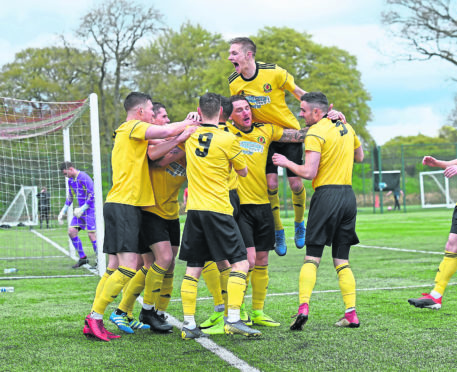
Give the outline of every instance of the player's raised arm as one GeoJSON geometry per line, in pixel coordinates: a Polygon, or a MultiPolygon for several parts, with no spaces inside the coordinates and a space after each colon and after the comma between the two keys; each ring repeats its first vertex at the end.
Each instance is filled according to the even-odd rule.
{"type": "Polygon", "coordinates": [[[301,97],[307,92],[305,91],[297,85],[296,85],[294,90],[291,92],[295,97],[297,100],[301,101],[301,97]]]}
{"type": "Polygon", "coordinates": [[[300,142],[304,142],[307,133],[309,128],[307,127],[306,127],[299,130],[289,129],[284,129],[281,138],[277,141],[280,142],[294,142],[292,143],[300,142]]]}

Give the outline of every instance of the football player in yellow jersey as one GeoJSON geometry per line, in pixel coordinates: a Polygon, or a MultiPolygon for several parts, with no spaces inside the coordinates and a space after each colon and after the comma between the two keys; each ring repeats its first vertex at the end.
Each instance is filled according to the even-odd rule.
{"type": "MultiPolygon", "coordinates": [[[[231,74],[228,80],[231,95],[242,95],[246,97],[251,105],[254,122],[275,124],[285,128],[300,130],[300,124],[285,102],[285,90],[290,91],[298,100],[306,92],[295,84],[293,76],[279,66],[269,63],[255,62],[256,46],[252,40],[246,37],[241,37],[230,40],[229,59],[233,64],[236,71],[231,74]]],[[[283,226],[280,217],[280,205],[278,191],[278,170],[271,160],[272,154],[276,152],[282,153],[297,163],[302,165],[303,149],[303,144],[291,144],[273,143],[270,147],[266,169],[269,197],[274,217],[275,227],[276,253],[281,256],[286,254],[287,248],[283,226]]],[[[292,202],[294,207],[295,221],[295,243],[298,248],[303,248],[305,241],[305,232],[304,215],[306,200],[306,192],[301,178],[287,170],[288,179],[292,193],[292,202]]]]}
{"type": "MultiPolygon", "coordinates": [[[[423,297],[408,299],[408,302],[412,305],[419,308],[425,308],[439,310],[442,304],[442,297],[451,278],[457,272],[457,205],[456,203],[452,218],[451,227],[445,247],[445,254],[438,268],[435,278],[435,285],[433,289],[429,294],[423,293],[423,297]]],[[[457,159],[447,161],[445,160],[439,160],[431,156],[425,156],[422,161],[422,164],[432,167],[437,167],[444,170],[444,176],[447,178],[451,178],[457,176],[457,159]]]]}
{"type": "Polygon", "coordinates": [[[240,198],[240,215],[239,224],[243,239],[247,248],[249,265],[251,270],[250,281],[252,285],[252,306],[251,319],[254,324],[266,326],[279,326],[280,324],[264,313],[264,304],[267,292],[269,278],[268,271],[268,261],[269,251],[274,249],[275,238],[274,233],[274,222],[267,191],[267,181],[265,171],[269,146],[273,141],[303,143],[307,129],[286,129],[275,124],[253,123],[251,106],[245,96],[231,96],[233,107],[232,117],[233,125],[228,125],[230,131],[236,135],[240,142],[241,147],[246,156],[249,172],[247,177],[239,179],[238,193],[240,198]]]}
{"type": "MultiPolygon", "coordinates": [[[[173,327],[167,323],[163,314],[169,304],[173,281],[174,259],[178,251],[180,235],[178,193],[182,183],[186,180],[185,171],[185,160],[164,161],[163,146],[169,149],[175,146],[177,142],[168,140],[150,140],[148,148],[149,166],[149,174],[156,202],[155,206],[143,207],[139,250],[141,254],[139,267],[137,272],[123,292],[123,298],[117,309],[111,314],[110,319],[121,330],[127,333],[134,333],[134,329],[152,329],[159,332],[169,332],[173,327]],[[140,321],[134,320],[132,313],[135,301],[144,288],[146,289],[143,304],[143,309],[140,315],[140,321]],[[157,298],[152,298],[154,294],[157,298]]],[[[167,125],[170,121],[165,106],[159,102],[153,102],[154,120],[155,125],[167,125]]],[[[197,113],[190,113],[188,117],[197,117],[197,113]]]]}
{"type": "Polygon", "coordinates": [[[227,283],[228,313],[224,328],[226,334],[241,334],[248,337],[259,336],[260,332],[245,325],[240,318],[240,309],[246,285],[246,277],[249,266],[245,247],[238,227],[232,214],[234,210],[229,201],[228,177],[231,166],[240,176],[245,177],[248,171],[239,143],[234,135],[218,129],[218,125],[221,107],[219,94],[207,93],[200,98],[198,111],[202,119],[202,125],[185,143],[189,195],[187,205],[187,217],[183,234],[179,258],[187,262],[186,272],[181,287],[184,321],[181,337],[185,340],[208,336],[197,327],[195,317],[198,281],[205,263],[210,260],[221,263],[230,263],[231,269],[227,283]]]}
{"type": "Polygon", "coordinates": [[[104,206],[105,234],[103,251],[109,255],[109,260],[107,270],[98,284],[91,312],[85,319],[85,326],[83,332],[88,338],[95,338],[105,341],[119,337],[107,331],[103,323],[103,316],[107,307],[135,274],[137,269],[138,241],[141,222],[141,206],[154,205],[155,201],[149,177],[148,164],[146,153],[149,139],[177,136],[178,142],[187,138],[195,129],[194,125],[199,124],[192,120],[187,120],[167,126],[152,125],[154,115],[151,97],[145,93],[133,92],[125,98],[124,105],[127,114],[126,121],[116,129],[112,156],[113,186],[109,192],[104,206]]]}
{"type": "Polygon", "coordinates": [[[309,129],[305,141],[305,165],[296,164],[280,154],[273,154],[273,160],[275,164],[289,169],[301,177],[313,181],[314,192],[308,217],[306,236],[306,252],[305,261],[300,271],[299,286],[299,308],[294,321],[290,326],[290,330],[302,330],[308,318],[310,297],[315,285],[317,271],[325,245],[331,246],[333,261],[338,276],[339,284],[346,310],[344,315],[335,326],[356,328],[360,325],[355,308],[356,302],[356,283],[348,259],[351,245],[359,243],[355,229],[357,209],[355,196],[352,187],[352,173],[354,161],[362,163],[364,156],[362,146],[352,127],[338,120],[332,121],[327,117],[328,103],[326,96],[320,92],[311,92],[302,96],[300,116],[304,118],[309,129]]]}

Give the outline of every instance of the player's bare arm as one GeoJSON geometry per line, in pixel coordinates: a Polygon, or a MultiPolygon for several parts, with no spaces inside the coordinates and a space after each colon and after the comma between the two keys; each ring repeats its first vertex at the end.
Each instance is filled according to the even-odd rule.
{"type": "Polygon", "coordinates": [[[151,166],[154,167],[164,167],[173,162],[178,161],[184,158],[185,158],[185,151],[184,151],[178,147],[175,147],[167,153],[167,154],[160,158],[151,162],[151,166]]]}
{"type": "Polygon", "coordinates": [[[431,156],[425,156],[423,159],[422,163],[425,165],[434,167],[438,167],[444,169],[445,169],[450,166],[457,165],[457,159],[456,159],[449,161],[439,160],[431,156]]]}
{"type": "Polygon", "coordinates": [[[175,148],[179,143],[183,142],[189,138],[191,134],[195,132],[196,128],[195,126],[191,126],[186,128],[181,134],[166,141],[162,141],[154,145],[149,143],[148,150],[148,156],[150,160],[157,160],[161,158],[175,148]]]}
{"type": "Polygon", "coordinates": [[[292,93],[295,97],[297,100],[301,101],[301,98],[306,92],[297,85],[296,85],[295,89],[292,92],[292,93]]]}
{"type": "Polygon", "coordinates": [[[306,137],[307,130],[310,128],[306,127],[299,130],[291,129],[284,129],[282,137],[277,141],[279,142],[294,142],[292,143],[304,142],[305,137],[306,137]]]}
{"type": "Polygon", "coordinates": [[[364,158],[364,154],[362,146],[360,146],[354,150],[354,161],[360,163],[362,162],[364,158]]]}
{"type": "Polygon", "coordinates": [[[319,152],[307,151],[305,157],[305,165],[299,165],[289,160],[285,156],[281,154],[275,153],[272,158],[274,164],[283,168],[287,168],[299,176],[305,179],[311,180],[316,177],[320,161],[321,155],[319,152]]]}

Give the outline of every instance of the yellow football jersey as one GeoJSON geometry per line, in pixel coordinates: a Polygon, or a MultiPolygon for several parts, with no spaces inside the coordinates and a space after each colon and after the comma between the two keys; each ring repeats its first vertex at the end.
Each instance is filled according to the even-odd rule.
{"type": "Polygon", "coordinates": [[[333,122],[327,118],[323,118],[317,123],[311,126],[308,131],[305,140],[305,147],[306,151],[313,151],[321,153],[321,157],[318,172],[312,183],[314,189],[323,185],[352,185],[352,174],[354,159],[354,150],[358,148],[361,144],[351,125],[342,123],[341,121],[333,122]]]}
{"type": "Polygon", "coordinates": [[[149,176],[147,154],[148,140],[145,140],[145,134],[150,125],[148,123],[136,120],[131,120],[122,124],[116,129],[112,157],[113,185],[107,196],[106,202],[118,203],[136,206],[148,206],[156,204],[149,176]]]}
{"type": "Polygon", "coordinates": [[[228,179],[231,166],[236,170],[240,170],[246,167],[246,161],[236,137],[232,133],[226,132],[213,125],[202,124],[189,138],[185,143],[185,148],[187,164],[188,190],[188,195],[187,210],[196,210],[209,211],[232,215],[233,213],[233,208],[230,203],[229,196],[228,179]]]}
{"type": "Polygon", "coordinates": [[[284,128],[300,129],[300,124],[288,107],[285,100],[285,90],[293,92],[296,86],[294,82],[294,78],[284,69],[274,64],[256,62],[256,73],[252,78],[246,79],[241,75],[234,71],[228,79],[230,91],[231,95],[244,95],[250,103],[253,115],[253,121],[264,123],[272,123],[280,126],[284,128]]]}
{"type": "Polygon", "coordinates": [[[268,204],[269,202],[267,191],[266,166],[269,146],[272,141],[277,141],[282,137],[284,128],[271,124],[253,123],[251,131],[246,133],[240,130],[231,124],[227,125],[229,129],[238,139],[242,150],[245,155],[248,168],[248,175],[245,177],[239,177],[238,193],[240,200],[240,204],[268,204]]]}
{"type": "MultiPolygon", "coordinates": [[[[233,190],[238,188],[238,175],[233,168],[232,168],[229,174],[229,181],[228,179],[229,186],[229,190],[233,190]]],[[[227,123],[219,123],[219,128],[227,132],[229,132],[229,130],[227,126],[227,123]]]]}
{"type": "Polygon", "coordinates": [[[173,162],[164,167],[149,167],[149,173],[156,204],[155,206],[145,207],[142,209],[153,213],[165,219],[170,220],[179,218],[179,206],[178,197],[179,191],[182,185],[186,180],[186,168],[184,162],[178,161],[180,162],[173,162]]]}

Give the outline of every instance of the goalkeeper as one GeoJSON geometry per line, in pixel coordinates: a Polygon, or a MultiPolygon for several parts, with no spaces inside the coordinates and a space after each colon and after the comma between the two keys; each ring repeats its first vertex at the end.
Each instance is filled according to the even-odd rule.
{"type": "Polygon", "coordinates": [[[69,193],[64,205],[58,216],[59,224],[63,224],[63,219],[73,201],[74,197],[77,199],[79,207],[73,209],[73,216],[68,230],[68,234],[76,251],[79,253],[79,261],[71,268],[78,268],[83,265],[89,263],[89,260],[83,249],[82,243],[78,235],[79,231],[83,229],[87,230],[89,238],[92,244],[95,254],[97,253],[96,232],[94,198],[94,186],[91,177],[85,172],[75,169],[74,165],[68,161],[60,163],[60,170],[68,180],[68,187],[69,193]]]}

